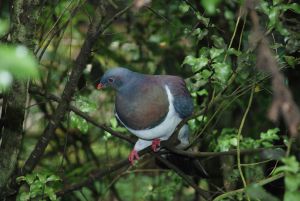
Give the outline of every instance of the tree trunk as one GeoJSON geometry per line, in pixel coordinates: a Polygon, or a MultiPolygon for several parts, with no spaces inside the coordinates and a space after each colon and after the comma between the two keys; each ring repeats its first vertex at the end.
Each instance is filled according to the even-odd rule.
{"type": "MultiPolygon", "coordinates": [[[[26,103],[28,86],[28,82],[22,82],[15,79],[12,87],[8,93],[4,95],[4,103],[2,107],[1,131],[0,158],[0,198],[4,198],[8,191],[7,187],[13,177],[13,174],[17,166],[17,161],[22,142],[23,134],[23,124],[24,120],[26,103]]],[[[38,0],[12,0],[11,17],[11,28],[10,32],[11,40],[13,44],[26,46],[33,51],[34,45],[33,39],[37,15],[36,8],[38,5],[38,0]]]]}

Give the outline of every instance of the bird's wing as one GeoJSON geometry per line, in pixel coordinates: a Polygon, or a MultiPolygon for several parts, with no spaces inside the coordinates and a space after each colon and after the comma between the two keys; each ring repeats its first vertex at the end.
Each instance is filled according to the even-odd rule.
{"type": "Polygon", "coordinates": [[[179,114],[180,118],[185,118],[190,116],[193,112],[193,101],[191,96],[186,86],[185,82],[182,78],[175,76],[165,76],[162,78],[169,88],[174,98],[173,104],[176,111],[179,114]]]}
{"type": "Polygon", "coordinates": [[[166,116],[168,112],[169,107],[168,98],[165,89],[158,83],[154,80],[150,79],[149,80],[145,80],[134,83],[128,89],[124,89],[120,92],[117,93],[116,102],[116,112],[118,117],[125,126],[131,129],[138,130],[148,129],[154,127],[163,121],[166,116]]]}

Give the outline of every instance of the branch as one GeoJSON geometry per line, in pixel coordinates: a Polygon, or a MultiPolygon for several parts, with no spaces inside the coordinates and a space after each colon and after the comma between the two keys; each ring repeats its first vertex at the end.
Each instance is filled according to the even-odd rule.
{"type": "MultiPolygon", "coordinates": [[[[117,163],[110,167],[105,168],[101,170],[97,170],[95,174],[93,174],[91,173],[87,179],[83,181],[66,187],[62,190],[59,191],[55,194],[58,196],[62,196],[64,195],[80,189],[85,186],[87,186],[91,185],[94,181],[98,180],[107,175],[113,172],[130,165],[130,163],[128,159],[125,159],[117,163]]],[[[151,151],[151,148],[149,147],[139,152],[139,156],[142,156],[151,151]]]]}
{"type": "MultiPolygon", "coordinates": [[[[130,143],[134,143],[135,141],[135,140],[111,129],[111,128],[99,123],[87,114],[88,113],[83,112],[76,107],[71,104],[70,104],[68,108],[68,109],[72,111],[76,114],[84,119],[88,122],[101,129],[108,132],[112,135],[123,140],[125,140],[130,143]]],[[[44,97],[50,100],[57,101],[55,102],[60,102],[61,100],[60,98],[52,94],[42,92],[42,91],[39,87],[35,86],[31,86],[29,90],[30,93],[36,94],[44,97]]]]}
{"type": "Polygon", "coordinates": [[[102,33],[116,20],[130,9],[133,5],[133,3],[132,3],[126,7],[122,10],[117,13],[111,18],[110,18],[104,26],[100,29],[99,30],[97,33],[98,34],[102,33]]]}
{"type": "Polygon", "coordinates": [[[169,168],[173,170],[181,177],[186,181],[188,185],[192,186],[195,190],[197,192],[204,198],[207,200],[211,200],[209,192],[203,189],[199,188],[197,184],[196,184],[183,172],[177,167],[167,160],[160,155],[158,155],[162,153],[153,153],[154,156],[165,165],[169,168]]]}
{"type": "Polygon", "coordinates": [[[73,95],[74,95],[77,84],[82,73],[86,65],[89,56],[93,46],[97,40],[100,34],[104,32],[106,28],[108,28],[113,21],[124,13],[129,9],[128,7],[113,17],[113,20],[109,20],[107,24],[102,28],[101,27],[102,17],[101,13],[102,13],[101,7],[99,4],[96,8],[94,17],[90,24],[88,29],[87,36],[77,57],[74,63],[74,66],[68,81],[66,85],[59,103],[51,121],[48,124],[42,135],[39,139],[34,149],[25,163],[24,167],[20,170],[20,174],[23,175],[28,173],[32,171],[40,160],[47,146],[60,122],[62,121],[67,109],[69,108],[69,104],[73,95]]]}
{"type": "MultiPolygon", "coordinates": [[[[244,174],[242,170],[241,164],[240,149],[240,143],[242,136],[242,131],[244,127],[245,122],[251,106],[252,104],[254,94],[255,86],[255,82],[252,87],[251,93],[250,96],[246,110],[243,116],[238,130],[237,137],[237,163],[240,176],[243,183],[244,188],[248,187],[247,186],[247,185],[244,174]]],[[[250,199],[247,195],[247,200],[250,201],[250,199]]]]}
{"type": "Polygon", "coordinates": [[[252,47],[256,49],[257,56],[256,63],[257,68],[265,71],[269,73],[272,77],[272,82],[273,100],[271,105],[269,109],[268,115],[269,119],[274,122],[279,121],[279,117],[282,116],[285,123],[289,130],[290,137],[297,139],[300,145],[299,129],[300,121],[300,111],[295,101],[291,92],[285,83],[284,75],[280,72],[278,63],[276,59],[274,54],[270,48],[269,42],[260,29],[259,16],[254,9],[257,2],[252,0],[247,0],[245,4],[250,13],[250,20],[251,18],[253,28],[249,42],[252,47]]]}
{"type": "MultiPolygon", "coordinates": [[[[243,188],[239,189],[227,192],[213,199],[213,201],[219,201],[223,200],[223,199],[234,195],[240,193],[245,192],[246,188],[243,188]]],[[[260,181],[253,184],[259,184],[257,185],[263,186],[274,181],[279,179],[285,176],[284,175],[282,172],[281,174],[275,175],[266,179],[260,181]]]]}
{"type": "MultiPolygon", "coordinates": [[[[188,157],[193,158],[199,158],[212,157],[216,157],[232,155],[237,155],[237,150],[235,149],[229,151],[221,152],[195,152],[180,150],[173,147],[167,144],[167,142],[162,142],[162,147],[164,147],[171,151],[171,152],[188,157]]],[[[271,148],[266,148],[248,149],[240,150],[240,154],[243,155],[259,153],[268,150],[272,150],[278,148],[282,148],[285,146],[280,146],[280,145],[278,146],[274,146],[271,148]]]]}
{"type": "MultiPolygon", "coordinates": [[[[25,117],[25,113],[28,85],[28,80],[21,80],[17,79],[13,81],[10,91],[6,94],[1,108],[0,129],[1,144],[0,145],[0,197],[6,200],[6,194],[9,192],[8,187],[13,180],[15,170],[18,165],[18,157],[21,149],[23,136],[23,126],[25,117]]],[[[36,12],[38,6],[37,1],[31,1],[15,0],[10,2],[10,14],[11,28],[9,36],[13,44],[21,44],[27,46],[31,52],[35,44],[34,41],[34,34],[38,16],[36,12]]]]}
{"type": "MultiPolygon", "coordinates": [[[[222,156],[233,155],[237,155],[237,150],[235,149],[229,151],[221,152],[202,152],[188,151],[177,149],[176,149],[172,143],[171,139],[169,139],[169,140],[161,142],[163,147],[167,148],[170,151],[176,154],[192,158],[218,157],[222,156]]],[[[87,114],[83,112],[74,106],[70,104],[68,108],[76,114],[80,116],[88,122],[99,128],[104,130],[108,132],[112,135],[118,138],[126,141],[132,144],[136,141],[135,140],[111,129],[111,128],[99,123],[87,114]]],[[[45,94],[39,87],[35,86],[31,86],[29,90],[29,93],[36,94],[44,97],[47,99],[52,100],[58,102],[60,101],[60,98],[54,95],[49,93],[45,94]]],[[[268,150],[272,150],[278,148],[283,148],[284,146],[275,146],[271,148],[266,148],[248,149],[240,150],[240,153],[243,155],[259,153],[268,150]]]]}

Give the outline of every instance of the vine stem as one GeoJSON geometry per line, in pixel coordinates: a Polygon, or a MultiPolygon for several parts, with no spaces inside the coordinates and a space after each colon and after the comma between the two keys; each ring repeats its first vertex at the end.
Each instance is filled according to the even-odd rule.
{"type": "MultiPolygon", "coordinates": [[[[241,8],[239,11],[239,15],[236,22],[233,34],[230,41],[229,45],[227,49],[228,50],[231,48],[233,41],[236,35],[237,30],[241,17],[241,8]]],[[[226,51],[223,62],[225,62],[227,57],[227,51],[226,51]]]]}
{"type": "MultiPolygon", "coordinates": [[[[250,96],[247,107],[242,119],[237,135],[237,162],[238,168],[240,175],[241,178],[243,183],[244,188],[248,187],[247,186],[247,184],[245,178],[243,174],[242,168],[240,154],[241,156],[240,149],[240,143],[242,130],[244,126],[246,119],[247,116],[249,112],[250,108],[251,107],[254,94],[255,88],[255,82],[252,87],[251,93],[250,96]]],[[[250,201],[250,199],[247,194],[247,200],[250,201]]]]}
{"type": "MultiPolygon", "coordinates": [[[[223,200],[223,199],[228,197],[231,196],[244,192],[246,189],[247,188],[243,188],[239,189],[227,192],[227,193],[222,194],[217,197],[212,200],[214,201],[219,201],[223,200]]],[[[266,179],[260,181],[255,184],[258,184],[259,186],[263,186],[265,185],[281,178],[284,177],[284,173],[280,173],[280,174],[275,175],[266,179]]]]}

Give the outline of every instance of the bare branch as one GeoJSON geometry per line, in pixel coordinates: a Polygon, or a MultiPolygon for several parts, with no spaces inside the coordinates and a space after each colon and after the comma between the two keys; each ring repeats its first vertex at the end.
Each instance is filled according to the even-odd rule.
{"type": "MultiPolygon", "coordinates": [[[[70,104],[69,107],[69,109],[79,116],[86,120],[88,122],[101,129],[110,133],[110,134],[123,140],[125,140],[130,143],[134,143],[136,141],[131,138],[130,138],[123,134],[115,131],[108,127],[104,125],[99,123],[87,114],[84,112],[83,112],[76,107],[70,104]]],[[[29,90],[29,92],[33,94],[37,94],[51,100],[58,102],[60,102],[60,98],[52,94],[42,92],[42,90],[35,86],[31,86],[29,90]]]]}
{"type": "Polygon", "coordinates": [[[26,161],[24,166],[21,170],[21,174],[25,174],[31,172],[40,160],[48,144],[52,137],[55,130],[58,126],[59,123],[63,118],[73,95],[74,95],[77,83],[86,65],[87,60],[90,53],[93,45],[97,39],[98,34],[97,34],[101,24],[102,20],[100,5],[96,9],[94,18],[89,26],[87,36],[81,49],[79,54],[74,63],[74,66],[72,70],[71,74],[63,92],[61,100],[57,107],[52,120],[48,124],[42,135],[39,139],[33,151],[29,157],[26,161]]]}

